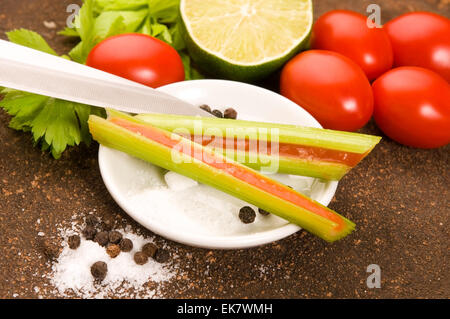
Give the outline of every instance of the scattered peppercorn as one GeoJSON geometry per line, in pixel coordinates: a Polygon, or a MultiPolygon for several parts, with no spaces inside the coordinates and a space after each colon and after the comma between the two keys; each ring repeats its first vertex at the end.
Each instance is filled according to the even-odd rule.
{"type": "Polygon", "coordinates": [[[98,232],[95,236],[94,241],[98,243],[99,245],[104,247],[108,245],[109,241],[109,233],[105,231],[100,231],[102,232],[98,232]]]}
{"type": "Polygon", "coordinates": [[[115,224],[116,224],[114,220],[112,219],[106,218],[108,219],[103,219],[100,225],[101,230],[106,231],[110,231],[114,229],[115,224]]]}
{"type": "Polygon", "coordinates": [[[70,249],[77,249],[80,245],[80,237],[77,235],[73,235],[68,238],[68,245],[70,249]]]}
{"type": "Polygon", "coordinates": [[[109,234],[109,242],[113,244],[117,244],[121,241],[122,237],[123,237],[121,233],[117,231],[110,231],[109,234]]]}
{"type": "Polygon", "coordinates": [[[164,263],[168,261],[170,257],[170,255],[168,251],[163,249],[158,249],[155,254],[154,257],[155,260],[160,263],[164,263]]]}
{"type": "Polygon", "coordinates": [[[142,252],[147,256],[151,258],[153,258],[158,249],[157,246],[152,243],[146,243],[142,248],[142,252]]]}
{"type": "Polygon", "coordinates": [[[121,250],[120,249],[119,245],[115,244],[109,244],[106,249],[106,251],[111,258],[113,258],[117,257],[120,253],[121,250]]]}
{"type": "Polygon", "coordinates": [[[122,239],[119,244],[120,249],[124,252],[128,252],[132,250],[133,246],[133,242],[130,239],[126,238],[122,238],[122,239]]]}
{"type": "Polygon", "coordinates": [[[258,208],[258,211],[261,215],[266,216],[270,215],[270,213],[260,208],[258,208]]]}
{"type": "Polygon", "coordinates": [[[106,277],[107,271],[107,265],[106,263],[102,261],[98,261],[91,266],[91,273],[94,278],[101,281],[106,277]]]}
{"type": "Polygon", "coordinates": [[[88,240],[92,240],[94,239],[97,232],[95,228],[92,226],[89,225],[85,227],[85,228],[82,232],[83,236],[88,240]]]}
{"type": "Polygon", "coordinates": [[[134,261],[139,265],[144,265],[148,260],[148,259],[147,255],[142,252],[136,252],[134,255],[134,261]]]}
{"type": "Polygon", "coordinates": [[[88,215],[85,220],[86,224],[86,225],[94,227],[96,227],[98,223],[98,220],[96,216],[92,215],[88,215]]]}
{"type": "Polygon", "coordinates": [[[255,212],[252,208],[248,206],[245,206],[241,208],[239,212],[239,217],[242,222],[246,224],[253,223],[256,217],[256,213],[255,212]]]}
{"type": "Polygon", "coordinates": [[[113,221],[109,220],[104,220],[100,222],[99,228],[103,231],[104,231],[108,232],[112,230],[114,225],[113,221]]]}
{"type": "Polygon", "coordinates": [[[224,118],[232,119],[236,119],[237,117],[237,111],[232,108],[227,108],[224,112],[223,117],[224,115],[224,118]]]}
{"type": "Polygon", "coordinates": [[[207,112],[211,113],[211,109],[208,105],[204,104],[202,105],[200,105],[199,108],[207,112]]]}
{"type": "Polygon", "coordinates": [[[223,115],[221,111],[217,110],[213,110],[211,113],[216,117],[219,118],[223,118],[223,115]]]}

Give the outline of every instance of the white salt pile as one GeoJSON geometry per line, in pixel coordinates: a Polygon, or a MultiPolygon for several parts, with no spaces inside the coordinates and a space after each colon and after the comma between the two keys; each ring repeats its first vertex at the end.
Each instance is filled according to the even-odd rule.
{"type": "MultiPolygon", "coordinates": [[[[167,187],[149,187],[129,195],[128,203],[134,214],[139,215],[140,221],[145,224],[161,228],[165,227],[167,232],[178,232],[215,236],[244,235],[261,231],[286,224],[286,221],[274,215],[264,216],[257,214],[255,222],[248,224],[242,223],[238,216],[240,208],[250,204],[205,185],[200,184],[197,186],[175,192],[167,187]]],[[[251,207],[256,210],[255,206],[251,207]]]]}
{"type": "MultiPolygon", "coordinates": [[[[164,177],[167,185],[156,184],[152,182],[142,185],[140,189],[130,187],[131,191],[127,192],[127,203],[130,211],[139,216],[140,221],[146,225],[150,225],[170,231],[215,236],[245,235],[264,231],[285,225],[287,221],[274,215],[264,216],[257,214],[254,222],[246,225],[238,218],[239,210],[244,206],[251,206],[256,212],[258,208],[243,201],[206,185],[200,184],[185,177],[169,171],[164,177]],[[196,183],[195,185],[188,181],[196,183]]],[[[305,177],[297,177],[285,175],[277,175],[278,179],[282,179],[282,182],[309,196],[313,190],[319,190],[324,184],[313,178],[305,177]]]]}
{"type": "Polygon", "coordinates": [[[188,188],[193,187],[198,185],[198,182],[195,181],[189,178],[171,171],[168,171],[164,176],[164,178],[169,189],[176,191],[188,189],[188,188]]]}
{"type": "Polygon", "coordinates": [[[121,252],[116,258],[112,258],[106,253],[106,249],[95,242],[81,238],[80,246],[76,249],[69,249],[67,242],[68,236],[80,233],[74,229],[62,230],[64,239],[63,249],[57,260],[52,265],[52,271],[48,276],[57,293],[62,296],[73,296],[85,298],[109,298],[113,297],[144,298],[158,297],[160,284],[169,280],[176,274],[177,268],[175,264],[160,264],[150,258],[145,265],[137,265],[133,258],[134,253],[140,250],[145,243],[152,242],[142,236],[131,233],[130,230],[118,230],[125,237],[133,241],[133,250],[129,252],[121,252]],[[95,282],[89,268],[97,261],[106,262],[108,270],[105,279],[100,283],[95,282]]]}

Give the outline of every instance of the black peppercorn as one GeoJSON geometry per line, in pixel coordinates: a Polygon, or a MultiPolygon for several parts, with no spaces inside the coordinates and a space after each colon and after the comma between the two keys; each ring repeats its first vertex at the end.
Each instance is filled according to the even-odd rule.
{"type": "Polygon", "coordinates": [[[270,215],[270,213],[260,208],[258,208],[258,211],[261,215],[266,216],[270,215]]]}
{"type": "Polygon", "coordinates": [[[109,232],[110,231],[113,229],[113,223],[111,221],[107,220],[106,221],[102,221],[99,226],[99,228],[103,231],[109,232]]]}
{"type": "Polygon", "coordinates": [[[120,249],[124,252],[128,252],[132,250],[133,246],[133,242],[130,239],[126,238],[122,238],[122,239],[119,244],[120,249]]]}
{"type": "Polygon", "coordinates": [[[77,235],[73,235],[68,238],[68,245],[70,249],[77,249],[80,245],[80,237],[77,235]]]}
{"type": "Polygon", "coordinates": [[[148,260],[148,259],[147,255],[142,252],[136,252],[134,255],[134,261],[139,265],[144,265],[148,260]]]}
{"type": "Polygon", "coordinates": [[[164,263],[168,261],[170,257],[170,255],[168,251],[163,249],[158,249],[155,254],[154,256],[154,260],[160,263],[164,263]]]}
{"type": "Polygon", "coordinates": [[[152,243],[146,243],[142,248],[142,252],[148,256],[148,257],[153,258],[158,249],[157,246],[152,243]]]}
{"type": "Polygon", "coordinates": [[[107,265],[106,263],[102,261],[98,261],[91,266],[91,273],[94,278],[100,281],[101,281],[106,277],[107,271],[107,265]]]}
{"type": "Polygon", "coordinates": [[[99,232],[95,235],[94,240],[96,242],[101,246],[106,247],[109,242],[109,233],[105,231],[100,231],[102,232],[99,232]]]}
{"type": "Polygon", "coordinates": [[[208,105],[204,104],[200,106],[199,107],[199,108],[207,112],[211,113],[211,109],[208,105]]]}
{"type": "Polygon", "coordinates": [[[236,119],[237,117],[237,111],[232,108],[227,108],[224,112],[223,117],[224,115],[224,118],[232,119],[236,119]]]}
{"type": "Polygon", "coordinates": [[[219,118],[223,118],[223,115],[221,111],[217,110],[213,110],[211,113],[216,117],[219,118]]]}
{"type": "Polygon", "coordinates": [[[120,232],[116,231],[110,231],[109,234],[109,242],[114,244],[118,244],[121,240],[123,236],[122,235],[120,232]]]}
{"type": "Polygon", "coordinates": [[[85,227],[85,228],[82,232],[83,236],[88,240],[92,240],[94,239],[97,232],[95,228],[93,226],[89,226],[89,225],[85,227]]]}
{"type": "Polygon", "coordinates": [[[245,206],[241,208],[239,212],[239,217],[242,222],[246,224],[253,223],[256,217],[256,213],[255,212],[252,208],[248,206],[245,206]]]}
{"type": "Polygon", "coordinates": [[[112,258],[113,258],[117,257],[120,253],[120,249],[119,245],[115,244],[109,244],[107,247],[106,251],[108,255],[112,258]]]}
{"type": "Polygon", "coordinates": [[[86,224],[86,225],[94,227],[96,227],[98,223],[98,220],[96,216],[92,215],[88,215],[85,220],[86,224]]]}

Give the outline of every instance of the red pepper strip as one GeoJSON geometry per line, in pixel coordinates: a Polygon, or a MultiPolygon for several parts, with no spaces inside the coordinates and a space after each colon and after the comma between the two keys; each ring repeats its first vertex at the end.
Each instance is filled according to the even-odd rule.
{"type": "MultiPolygon", "coordinates": [[[[368,153],[361,154],[324,148],[287,143],[279,143],[279,156],[298,158],[309,160],[316,160],[322,162],[326,162],[342,164],[351,167],[356,166],[368,153]]],[[[250,142],[248,138],[239,140],[224,137],[221,142],[217,137],[205,136],[201,137],[192,135],[190,137],[192,141],[199,143],[200,140],[203,146],[232,149],[242,151],[249,152],[250,148],[252,152],[260,152],[260,146],[258,141],[253,140],[250,142]]],[[[271,142],[267,141],[262,143],[263,147],[268,146],[262,151],[267,155],[271,155],[271,142]]]]}
{"type": "MultiPolygon", "coordinates": [[[[318,205],[306,197],[284,185],[277,183],[270,179],[257,173],[246,167],[229,162],[224,158],[217,158],[217,161],[211,161],[211,155],[208,153],[208,163],[204,160],[202,152],[195,152],[193,148],[193,143],[190,151],[182,147],[179,151],[219,170],[224,171],[234,177],[264,191],[296,205],[334,222],[337,223],[336,232],[344,228],[344,221],[337,215],[318,205]]],[[[169,148],[173,148],[177,146],[179,141],[173,139],[162,131],[152,127],[130,122],[120,118],[113,118],[108,120],[132,132],[137,133],[169,148]]]]}

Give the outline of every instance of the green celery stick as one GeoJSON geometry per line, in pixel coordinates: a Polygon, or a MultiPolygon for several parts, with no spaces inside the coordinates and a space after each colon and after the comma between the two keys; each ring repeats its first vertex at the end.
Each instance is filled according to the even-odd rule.
{"type": "Polygon", "coordinates": [[[356,162],[330,161],[328,157],[325,160],[306,155],[300,151],[298,156],[281,154],[272,155],[264,152],[257,153],[257,161],[250,160],[250,152],[238,148],[234,153],[229,153],[225,146],[222,150],[223,154],[234,160],[257,170],[262,170],[272,161],[276,160],[279,166],[278,173],[309,176],[329,180],[340,180],[346,173],[369,153],[381,139],[377,136],[307,127],[259,122],[192,116],[187,116],[160,114],[140,114],[136,117],[154,126],[173,132],[181,129],[187,134],[199,136],[208,136],[216,134],[210,132],[218,132],[222,138],[226,136],[239,139],[257,139],[256,143],[265,142],[272,142],[270,132],[276,130],[279,143],[290,144],[296,146],[317,148],[322,150],[340,153],[339,158],[348,156],[357,159],[356,162]],[[249,132],[258,132],[259,129],[269,133],[250,136],[249,132]]]}
{"type": "Polygon", "coordinates": [[[202,129],[202,135],[207,130],[212,128],[221,130],[225,136],[226,129],[234,129],[234,132],[238,138],[246,138],[240,128],[264,128],[269,129],[274,128],[279,130],[279,142],[284,143],[295,144],[349,152],[363,154],[371,151],[381,139],[381,137],[371,135],[341,131],[282,124],[237,120],[209,117],[189,116],[166,114],[139,114],[136,117],[157,127],[170,131],[180,128],[186,128],[192,135],[194,132],[195,124],[195,120],[200,121],[202,129]]]}
{"type": "Polygon", "coordinates": [[[184,138],[159,128],[153,127],[138,119],[115,111],[109,111],[110,118],[107,120],[91,115],[88,122],[93,138],[103,145],[114,148],[164,168],[178,173],[218,189],[281,217],[297,225],[327,241],[332,242],[344,237],[354,229],[354,223],[319,203],[247,167],[226,158],[222,155],[184,138]],[[186,149],[203,152],[218,162],[226,162],[230,169],[222,169],[157,141],[158,138],[144,135],[147,129],[168,139],[176,139],[176,143],[186,146],[186,149]],[[116,123],[115,119],[124,122],[132,127],[136,127],[140,130],[135,132],[116,123]],[[245,175],[252,177],[247,181],[243,178],[233,175],[235,171],[239,171],[245,175]],[[178,162],[173,161],[173,151],[184,161],[178,162]]]}

